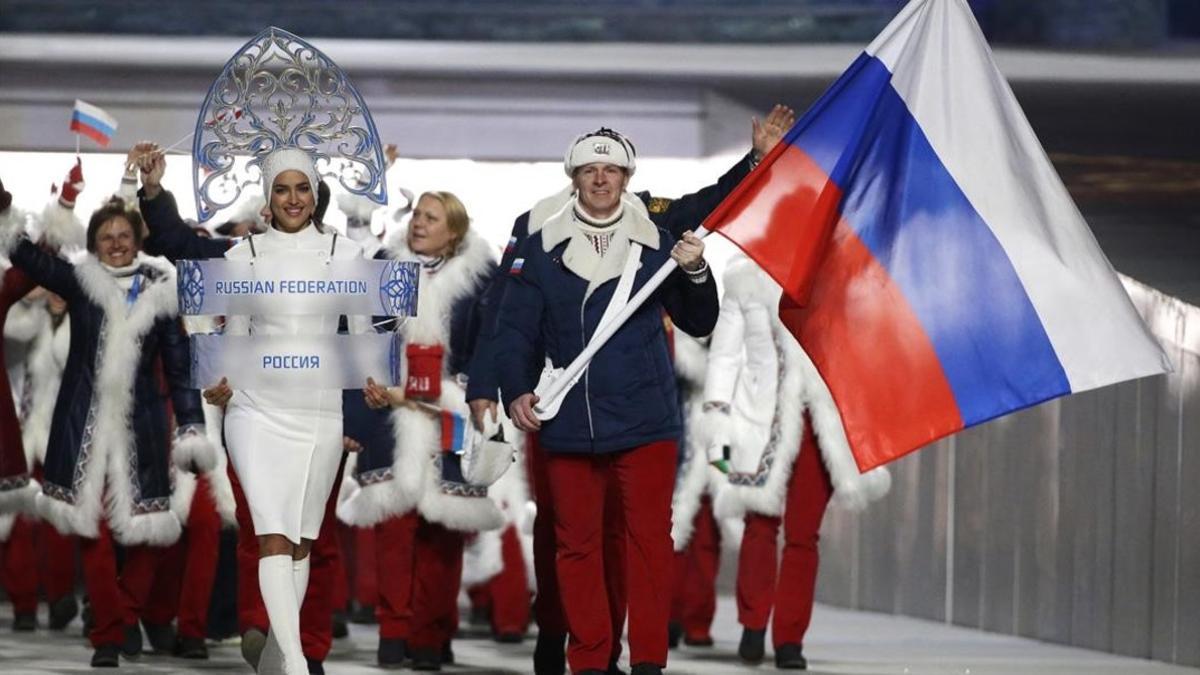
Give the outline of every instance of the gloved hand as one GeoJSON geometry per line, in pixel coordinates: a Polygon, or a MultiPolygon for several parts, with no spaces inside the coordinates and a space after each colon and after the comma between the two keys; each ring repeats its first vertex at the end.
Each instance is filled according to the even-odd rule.
{"type": "Polygon", "coordinates": [[[85,184],[83,179],[81,159],[77,158],[76,164],[70,170],[65,178],[59,198],[60,204],[66,208],[73,209],[77,198],[84,188],[85,184]]]}

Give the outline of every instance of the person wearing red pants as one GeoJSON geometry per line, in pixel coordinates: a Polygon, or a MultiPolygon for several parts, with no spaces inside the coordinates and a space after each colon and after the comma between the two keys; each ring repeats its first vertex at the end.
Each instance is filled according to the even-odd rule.
{"type": "Polygon", "coordinates": [[[818,562],[817,533],[828,501],[836,490],[839,500],[856,509],[887,491],[891,479],[884,468],[860,475],[849,449],[835,404],[811,361],[780,321],[775,311],[782,291],[757,265],[743,257],[731,261],[724,278],[725,296],[710,347],[699,442],[707,448],[710,461],[728,460],[728,486],[718,495],[716,511],[721,518],[745,517],[745,530],[740,548],[737,591],[739,620],[744,630],[738,653],[751,664],[763,660],[766,624],[774,606],[773,633],[776,666],[783,669],[804,669],[803,640],[811,616],[818,562]],[[781,561],[777,562],[777,533],[782,519],[786,544],[781,561]]]}
{"type": "Polygon", "coordinates": [[[721,474],[709,467],[705,446],[696,440],[703,437],[701,413],[707,364],[707,344],[680,332],[673,332],[673,357],[682,398],[686,432],[680,450],[672,508],[672,537],[675,553],[675,571],[672,609],[669,629],[670,647],[675,648],[681,639],[690,646],[705,647],[714,644],[710,631],[716,608],[716,582],[723,540],[735,542],[740,540],[740,534],[723,535],[712,509],[713,499],[725,482],[721,474]]]}
{"type": "Polygon", "coordinates": [[[674,374],[662,318],[664,310],[679,329],[696,336],[708,335],[717,321],[716,285],[703,258],[703,242],[688,231],[679,239],[653,222],[641,199],[625,191],[636,164],[632,143],[612,130],[602,129],[579,137],[567,150],[565,166],[576,195],[522,243],[513,261],[499,310],[496,343],[501,393],[511,418],[526,433],[540,432],[554,512],[558,579],[569,636],[567,659],[573,672],[606,672],[616,636],[611,629],[603,554],[605,495],[614,480],[626,526],[626,578],[629,603],[630,660],[637,675],[661,672],[666,664],[671,564],[670,505],[681,425],[674,374]],[[595,333],[657,270],[672,259],[680,267],[616,331],[592,361],[586,375],[557,401],[541,402],[558,408],[556,415],[543,408],[536,414],[535,376],[540,360],[563,368],[575,358],[595,333]]]}
{"type": "Polygon", "coordinates": [[[458,623],[456,601],[461,580],[464,535],[499,528],[505,520],[487,490],[511,463],[514,450],[504,439],[516,435],[511,428],[501,435],[501,419],[475,437],[486,441],[472,444],[466,440],[467,407],[460,377],[469,363],[479,325],[479,303],[488,280],[494,276],[495,262],[490,245],[469,229],[469,217],[461,201],[450,192],[426,192],[418,198],[404,237],[392,240],[383,252],[389,259],[421,261],[418,314],[398,328],[406,344],[403,360],[404,387],[387,388],[371,383],[364,391],[364,400],[373,409],[391,408],[390,421],[394,443],[380,445],[377,455],[369,447],[358,463],[359,490],[342,507],[354,524],[377,523],[402,516],[414,504],[419,517],[413,541],[412,613],[406,645],[380,643],[380,665],[391,666],[407,654],[415,670],[439,670],[443,662],[452,662],[450,642],[458,623]]]}
{"type": "MultiPolygon", "coordinates": [[[[527,434],[529,458],[528,465],[537,506],[533,529],[533,548],[536,585],[537,590],[533,607],[538,633],[534,656],[534,675],[562,675],[566,667],[564,647],[567,641],[568,629],[563,611],[556,564],[557,546],[554,503],[550,492],[550,480],[546,467],[546,452],[539,446],[537,434],[527,434]]],[[[607,592],[612,641],[608,669],[609,674],[620,672],[617,665],[622,649],[620,637],[623,633],[627,606],[626,585],[626,546],[624,516],[616,479],[610,481],[604,498],[605,508],[603,531],[604,587],[607,592]]]]}
{"type": "Polygon", "coordinates": [[[479,533],[469,545],[464,563],[464,581],[471,604],[471,623],[488,623],[493,639],[502,643],[518,643],[523,641],[530,619],[531,587],[519,529],[527,514],[529,496],[524,470],[507,471],[502,478],[489,488],[489,494],[503,514],[505,523],[501,531],[479,533]]]}
{"type": "MultiPolygon", "coordinates": [[[[171,509],[172,479],[171,452],[188,453],[211,466],[216,453],[205,437],[199,395],[186,381],[190,360],[177,308],[174,269],[169,264],[139,255],[143,230],[141,217],[117,197],[93,213],[86,232],[88,255],[74,265],[49,253],[12,231],[0,231],[0,249],[34,281],[67,300],[72,342],[63,375],[48,443],[42,489],[37,501],[39,513],[61,531],[83,536],[84,573],[95,621],[91,634],[94,667],[116,667],[122,647],[127,654],[140,652],[141,633],[136,621],[149,588],[156,557],[180,536],[181,524],[171,509]],[[172,444],[165,399],[159,392],[156,365],[162,360],[178,427],[172,444]],[[118,579],[112,539],[126,547],[128,558],[118,579]]],[[[68,180],[82,183],[78,162],[68,180]]]]}
{"type": "MultiPolygon", "coordinates": [[[[9,267],[0,271],[0,383],[0,460],[0,538],[3,555],[0,578],[13,604],[14,614],[12,627],[16,631],[35,630],[39,567],[35,562],[35,501],[39,483],[31,477],[36,465],[34,447],[24,439],[35,430],[26,428],[31,421],[38,425],[38,435],[43,436],[49,432],[49,418],[28,419],[33,401],[38,398],[41,410],[53,405],[53,393],[46,392],[47,386],[56,384],[58,368],[54,364],[52,345],[54,328],[44,289],[35,290],[35,282],[19,268],[9,267]]],[[[46,227],[41,243],[56,249],[67,243],[81,244],[83,231],[74,217],[73,200],[78,191],[73,185],[63,199],[56,198],[43,212],[41,219],[46,227]]],[[[12,196],[0,186],[0,230],[16,235],[20,232],[27,214],[11,206],[12,196]]],[[[61,609],[52,613],[52,624],[61,621],[61,609]]],[[[66,596],[50,594],[52,605],[66,596]]]]}

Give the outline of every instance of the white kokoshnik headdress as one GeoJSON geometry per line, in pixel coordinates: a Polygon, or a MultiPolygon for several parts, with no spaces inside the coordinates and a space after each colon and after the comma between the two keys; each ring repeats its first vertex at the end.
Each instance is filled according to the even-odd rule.
{"type": "Polygon", "coordinates": [[[328,57],[304,40],[282,29],[270,27],[253,38],[235,53],[212,84],[199,113],[193,139],[194,183],[198,216],[202,222],[236,202],[246,186],[261,184],[268,195],[273,178],[281,171],[295,169],[307,174],[315,190],[318,174],[334,178],[349,192],[386,205],[385,164],[382,146],[370,112],[344,72],[328,57]]]}

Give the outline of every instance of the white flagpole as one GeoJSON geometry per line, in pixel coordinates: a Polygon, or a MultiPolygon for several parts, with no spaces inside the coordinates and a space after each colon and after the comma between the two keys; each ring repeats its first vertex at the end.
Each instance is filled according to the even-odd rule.
{"type": "MultiPolygon", "coordinates": [[[[542,414],[558,407],[550,404],[566,394],[582,371],[588,366],[591,360],[602,347],[679,265],[672,257],[659,268],[649,280],[633,295],[625,306],[610,322],[601,327],[592,337],[582,352],[566,367],[562,373],[550,386],[534,407],[534,412],[543,420],[542,414]]],[[[698,239],[702,239],[712,232],[705,227],[696,227],[695,235],[698,239]]]]}
{"type": "Polygon", "coordinates": [[[190,132],[179,139],[161,150],[165,154],[170,152],[174,150],[181,144],[192,138],[194,136],[194,132],[190,132]]]}

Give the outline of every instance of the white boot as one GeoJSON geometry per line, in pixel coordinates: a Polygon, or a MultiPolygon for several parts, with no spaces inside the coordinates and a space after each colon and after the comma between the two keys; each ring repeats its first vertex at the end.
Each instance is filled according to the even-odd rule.
{"type": "MultiPolygon", "coordinates": [[[[272,555],[259,559],[259,586],[270,624],[268,649],[264,649],[263,661],[267,660],[271,641],[276,642],[283,658],[283,672],[287,675],[307,675],[308,667],[301,648],[299,622],[299,607],[296,597],[292,560],[289,555],[272,555]]],[[[262,665],[260,660],[260,674],[262,665]]]]}
{"type": "Polygon", "coordinates": [[[255,672],[259,675],[286,675],[284,668],[283,655],[277,640],[275,639],[273,631],[269,629],[266,637],[266,641],[259,658],[258,665],[255,672]]]}
{"type": "Polygon", "coordinates": [[[298,608],[302,608],[308,586],[310,571],[310,556],[307,556],[300,560],[293,560],[292,564],[293,576],[293,580],[298,608]]]}

